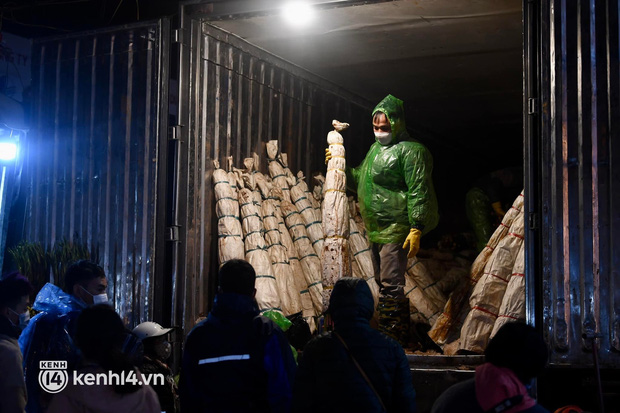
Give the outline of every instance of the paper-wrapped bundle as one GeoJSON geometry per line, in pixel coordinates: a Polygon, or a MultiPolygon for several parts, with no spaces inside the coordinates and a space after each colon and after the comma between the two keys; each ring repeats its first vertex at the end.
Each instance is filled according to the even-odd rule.
{"type": "Polygon", "coordinates": [[[524,269],[525,265],[524,260],[524,243],[522,243],[513,268],[499,311],[499,315],[495,322],[490,338],[492,338],[503,325],[509,322],[520,321],[525,322],[526,313],[525,310],[525,276],[524,269]]]}
{"type": "Polygon", "coordinates": [[[345,151],[342,137],[339,132],[345,129],[350,125],[333,120],[332,124],[336,129],[329,132],[327,137],[331,158],[328,162],[322,209],[322,220],[325,238],[322,260],[323,306],[327,308],[333,287],[337,280],[343,277],[351,276],[351,267],[348,244],[349,230],[349,207],[346,192],[346,169],[345,151]]]}
{"type": "Polygon", "coordinates": [[[219,163],[214,160],[215,169],[213,173],[213,180],[216,203],[216,214],[218,221],[218,247],[219,261],[220,265],[232,259],[243,259],[245,255],[241,224],[239,220],[239,205],[238,200],[230,184],[228,173],[219,168],[219,163]]]}
{"type": "Polygon", "coordinates": [[[259,208],[254,201],[254,195],[250,189],[244,188],[239,191],[239,200],[241,211],[242,226],[245,237],[245,258],[253,267],[256,273],[256,298],[260,311],[263,312],[272,310],[281,311],[281,301],[278,292],[278,285],[271,265],[271,261],[267,251],[263,231],[262,214],[259,208]]]}
{"type": "Polygon", "coordinates": [[[320,314],[323,312],[322,301],[322,293],[323,289],[321,281],[321,261],[315,252],[307,235],[304,223],[296,207],[291,203],[283,200],[281,203],[281,210],[294,245],[298,253],[305,278],[308,291],[309,291],[313,306],[316,314],[320,314]]]}
{"type": "Polygon", "coordinates": [[[297,286],[294,278],[295,276],[290,265],[288,255],[286,248],[283,244],[279,226],[280,216],[279,218],[278,207],[280,200],[279,195],[281,192],[272,190],[271,195],[264,200],[262,206],[263,221],[265,230],[264,235],[267,248],[278,287],[279,294],[281,301],[283,314],[287,316],[301,312],[302,308],[301,303],[300,291],[297,286]]]}
{"type": "MultiPolygon", "coordinates": [[[[316,325],[314,317],[317,315],[315,311],[303,268],[302,268],[298,253],[290,234],[285,224],[283,216],[279,206],[276,212],[278,219],[278,223],[280,231],[282,244],[286,247],[289,262],[295,283],[296,288],[299,293],[301,301],[301,309],[303,317],[309,325],[312,333],[316,330],[316,325]]],[[[273,188],[274,193],[280,192],[276,196],[281,198],[281,191],[277,188],[273,188]]]]}
{"type": "Polygon", "coordinates": [[[306,230],[315,251],[319,257],[321,257],[323,245],[323,230],[320,219],[317,219],[314,208],[311,201],[308,197],[309,193],[308,188],[305,182],[303,172],[300,171],[297,179],[297,183],[290,188],[290,193],[292,202],[297,208],[305,224],[306,230]]]}
{"type": "Polygon", "coordinates": [[[282,190],[282,199],[286,201],[291,202],[289,182],[285,169],[281,162],[281,157],[278,150],[278,140],[272,140],[267,142],[266,146],[268,159],[268,167],[270,176],[273,182],[274,186],[282,190]]]}
{"type": "MultiPolygon", "coordinates": [[[[374,276],[374,268],[371,249],[367,241],[359,230],[357,224],[353,218],[349,218],[349,223],[349,243],[353,259],[352,262],[352,266],[354,265],[359,269],[360,273],[359,277],[364,279],[367,283],[371,291],[376,307],[378,303],[379,291],[379,287],[374,276]]],[[[355,271],[353,271],[354,275],[355,277],[355,271]]]]}
{"type": "Polygon", "coordinates": [[[424,296],[430,301],[432,302],[432,306],[437,308],[441,312],[448,300],[438,287],[436,282],[424,264],[416,256],[408,260],[407,272],[419,288],[424,292],[424,296]]]}
{"type": "Polygon", "coordinates": [[[449,342],[451,336],[458,335],[465,317],[469,311],[468,301],[473,287],[478,281],[482,275],[492,253],[501,240],[505,237],[516,216],[518,216],[523,207],[523,191],[516,199],[513,204],[504,217],[501,224],[494,232],[490,239],[488,244],[478,256],[472,265],[468,279],[458,285],[449,298],[440,316],[429,332],[429,336],[437,345],[442,346],[449,342]]]}
{"type": "Polygon", "coordinates": [[[442,309],[434,305],[425,295],[422,289],[417,285],[412,276],[408,272],[405,275],[405,296],[409,299],[410,307],[410,314],[413,321],[422,322],[430,325],[434,324],[442,309]]]}
{"type": "Polygon", "coordinates": [[[520,213],[514,220],[507,235],[502,239],[494,250],[482,276],[473,289],[469,302],[471,309],[464,322],[461,331],[460,349],[480,353],[484,352],[494,325],[499,313],[499,308],[501,304],[518,254],[524,240],[524,214],[520,213]]]}
{"type": "Polygon", "coordinates": [[[313,189],[312,193],[312,197],[313,201],[312,202],[315,209],[315,215],[317,219],[322,221],[322,214],[323,190],[323,186],[325,181],[325,177],[321,174],[319,174],[314,176],[314,180],[316,184],[313,189]]]}
{"type": "Polygon", "coordinates": [[[365,225],[359,209],[359,203],[355,201],[355,197],[349,197],[349,205],[350,215],[354,220],[360,233],[364,238],[368,244],[370,244],[365,225]]]}

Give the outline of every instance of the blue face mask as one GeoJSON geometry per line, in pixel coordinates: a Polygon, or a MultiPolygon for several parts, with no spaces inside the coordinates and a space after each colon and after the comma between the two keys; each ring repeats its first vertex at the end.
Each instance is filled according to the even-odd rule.
{"type": "Polygon", "coordinates": [[[22,330],[25,329],[29,322],[30,318],[30,314],[28,310],[27,310],[23,313],[18,313],[12,309],[10,307],[9,309],[11,312],[19,317],[19,323],[18,325],[12,324],[22,330]]]}
{"type": "Polygon", "coordinates": [[[102,304],[107,304],[108,302],[108,298],[106,293],[105,292],[101,294],[96,295],[92,294],[87,290],[81,286],[80,287],[81,289],[87,293],[93,298],[93,305],[102,304]]]}

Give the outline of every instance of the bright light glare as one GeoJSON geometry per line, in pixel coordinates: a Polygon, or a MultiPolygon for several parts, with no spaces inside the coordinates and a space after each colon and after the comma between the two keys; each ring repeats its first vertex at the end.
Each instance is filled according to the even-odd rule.
{"type": "Polygon", "coordinates": [[[287,23],[293,26],[300,27],[305,26],[313,20],[314,16],[314,11],[312,7],[308,4],[304,2],[300,1],[295,1],[284,5],[282,11],[282,15],[287,23]]]}
{"type": "Polygon", "coordinates": [[[17,146],[15,143],[5,142],[0,142],[0,160],[6,161],[10,161],[15,159],[17,155],[17,146]]]}

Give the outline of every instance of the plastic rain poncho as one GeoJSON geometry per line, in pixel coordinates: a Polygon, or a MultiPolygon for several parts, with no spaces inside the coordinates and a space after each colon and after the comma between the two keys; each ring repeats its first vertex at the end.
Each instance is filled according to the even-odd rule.
{"type": "Polygon", "coordinates": [[[383,244],[392,243],[403,243],[412,228],[418,228],[425,234],[437,226],[439,219],[437,201],[431,177],[433,164],[432,156],[425,146],[411,139],[406,130],[404,115],[403,102],[389,94],[373,109],[373,117],[376,112],[383,112],[390,122],[392,131],[392,141],[386,145],[374,142],[361,165],[349,170],[348,178],[352,189],[357,191],[360,208],[371,242],[383,244]]]}

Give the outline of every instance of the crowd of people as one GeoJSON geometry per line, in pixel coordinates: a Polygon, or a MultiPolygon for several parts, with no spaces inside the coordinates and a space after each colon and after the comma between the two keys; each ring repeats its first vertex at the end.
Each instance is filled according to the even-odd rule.
{"type": "MultiPolygon", "coordinates": [[[[185,340],[178,383],[166,362],[171,353],[169,337],[171,330],[153,322],[145,322],[130,331],[107,301],[107,281],[104,271],[93,262],[79,261],[71,265],[66,273],[64,290],[48,283],[37,295],[32,307],[40,312],[30,320],[28,308],[32,285],[19,273],[8,274],[0,283],[0,412],[57,413],[88,412],[106,413],[213,412],[416,412],[416,397],[408,361],[399,342],[370,326],[374,310],[373,298],[367,283],[358,278],[342,278],[335,285],[326,314],[332,328],[310,340],[296,358],[286,336],[272,320],[260,315],[255,299],[255,271],[247,261],[231,259],[221,267],[218,275],[219,289],[208,317],[194,327],[185,340]],[[58,393],[42,388],[42,361],[66,361],[66,383],[58,393]],[[90,375],[142,376],[158,374],[163,380],[150,382],[138,380],[87,383],[73,379],[90,375]]],[[[532,380],[544,368],[547,358],[547,347],[534,328],[522,323],[509,323],[491,340],[486,353],[486,362],[476,369],[475,378],[450,387],[435,402],[432,412],[547,412],[527,392],[532,380]]],[[[60,380],[51,375],[52,384],[60,380]]]]}

